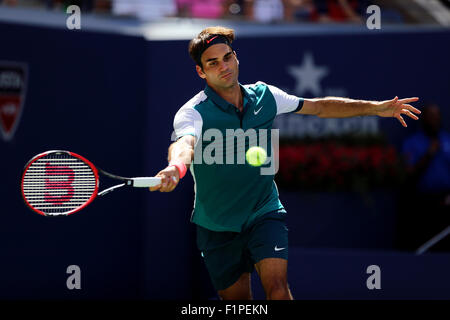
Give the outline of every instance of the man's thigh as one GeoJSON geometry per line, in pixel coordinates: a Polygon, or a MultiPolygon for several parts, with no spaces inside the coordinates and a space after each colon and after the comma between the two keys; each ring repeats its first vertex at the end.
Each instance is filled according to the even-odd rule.
{"type": "Polygon", "coordinates": [[[288,250],[288,231],[285,220],[286,214],[284,213],[273,212],[265,215],[258,219],[252,227],[249,234],[248,248],[256,269],[263,285],[266,295],[274,290],[284,289],[287,288],[287,272],[288,250]]]}
{"type": "Polygon", "coordinates": [[[253,264],[246,251],[246,243],[244,234],[231,232],[216,232],[208,230],[198,226],[197,229],[197,245],[200,250],[214,287],[218,291],[226,290],[236,284],[236,287],[241,287],[247,283],[242,277],[246,273],[251,273],[254,269],[253,264]]]}
{"type": "Polygon", "coordinates": [[[247,249],[254,264],[256,264],[263,259],[274,258],[288,260],[288,231],[285,220],[285,213],[272,212],[263,216],[253,225],[249,231],[249,238],[247,245],[247,249]]]}
{"type": "Polygon", "coordinates": [[[287,284],[287,268],[288,260],[280,258],[265,258],[256,263],[255,266],[262,283],[265,288],[271,283],[277,282],[283,284],[287,284]]]}
{"type": "Polygon", "coordinates": [[[219,296],[224,300],[252,300],[251,283],[251,273],[245,271],[239,278],[236,282],[229,287],[223,290],[218,291],[219,296]]]}
{"type": "Polygon", "coordinates": [[[276,258],[266,258],[259,261],[255,266],[259,276],[261,280],[262,285],[266,294],[266,299],[287,300],[294,300],[288,286],[287,279],[287,266],[288,262],[286,259],[276,258]]]}

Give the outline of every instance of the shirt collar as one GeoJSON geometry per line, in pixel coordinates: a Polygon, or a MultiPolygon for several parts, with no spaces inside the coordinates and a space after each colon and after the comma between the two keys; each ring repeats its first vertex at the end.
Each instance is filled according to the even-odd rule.
{"type": "MultiPolygon", "coordinates": [[[[206,84],[206,88],[205,86],[204,92],[213,102],[224,110],[226,110],[230,107],[236,108],[235,107],[235,106],[225,100],[216,93],[211,87],[206,84]]],[[[243,101],[244,107],[245,109],[245,105],[249,102],[253,102],[255,98],[255,94],[250,90],[246,88],[242,85],[239,83],[240,89],[241,87],[241,92],[243,92],[243,101]]]]}

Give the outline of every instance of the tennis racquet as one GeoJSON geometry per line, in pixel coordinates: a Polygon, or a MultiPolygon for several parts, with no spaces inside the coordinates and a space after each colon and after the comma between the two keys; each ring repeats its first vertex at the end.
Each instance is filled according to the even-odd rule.
{"type": "Polygon", "coordinates": [[[151,187],[161,184],[161,179],[156,177],[140,177],[128,178],[114,175],[106,172],[94,166],[90,161],[83,157],[72,152],[59,150],[45,152],[35,156],[27,163],[24,169],[21,180],[21,191],[23,199],[28,207],[39,214],[46,216],[56,216],[72,214],[81,210],[91,203],[98,196],[102,196],[108,193],[124,186],[138,187],[151,187]],[[121,183],[108,188],[99,193],[99,173],[110,178],[121,181],[121,183]]]}

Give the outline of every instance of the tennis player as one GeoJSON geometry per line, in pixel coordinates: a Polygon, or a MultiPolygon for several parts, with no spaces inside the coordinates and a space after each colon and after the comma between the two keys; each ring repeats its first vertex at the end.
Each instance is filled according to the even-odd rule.
{"type": "Polygon", "coordinates": [[[170,145],[168,153],[169,164],[155,176],[162,177],[162,183],[150,191],[171,192],[190,168],[195,184],[195,202],[191,221],[197,225],[197,243],[213,284],[221,299],[239,300],[252,298],[250,279],[251,272],[256,269],[268,299],[293,299],[287,280],[288,242],[288,230],[285,223],[286,211],[280,201],[273,175],[261,175],[259,169],[246,164],[208,163],[197,160],[197,148],[205,149],[212,142],[204,139],[199,143],[207,130],[216,129],[225,134],[226,130],[271,129],[274,118],[281,113],[292,113],[317,116],[323,118],[338,118],[371,115],[396,118],[406,127],[403,114],[417,121],[420,111],[409,104],[419,98],[394,99],[383,101],[366,101],[332,97],[307,99],[288,94],[274,86],[259,82],[249,85],[243,85],[238,82],[239,64],[236,53],[231,46],[235,37],[234,30],[223,27],[209,27],[200,32],[189,44],[189,54],[194,61],[197,75],[206,81],[205,89],[197,94],[179,109],[174,118],[174,128],[177,140],[170,145]]]}

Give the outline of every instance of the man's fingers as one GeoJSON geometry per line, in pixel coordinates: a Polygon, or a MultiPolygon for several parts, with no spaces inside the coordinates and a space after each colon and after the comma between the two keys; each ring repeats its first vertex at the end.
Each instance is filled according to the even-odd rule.
{"type": "Polygon", "coordinates": [[[167,191],[169,184],[170,181],[168,177],[164,174],[163,174],[161,178],[161,185],[160,192],[167,192],[167,191]]]}
{"type": "Polygon", "coordinates": [[[417,114],[421,114],[421,111],[414,107],[408,104],[405,104],[401,107],[406,108],[411,111],[417,114]]]}
{"type": "Polygon", "coordinates": [[[169,191],[173,191],[177,185],[178,181],[176,177],[174,176],[173,176],[169,178],[170,180],[169,191]]]}
{"type": "Polygon", "coordinates": [[[399,115],[396,117],[404,127],[407,127],[407,125],[405,121],[404,120],[401,115],[399,115]]]}
{"type": "Polygon", "coordinates": [[[408,110],[406,109],[402,109],[402,113],[406,115],[415,120],[418,120],[419,118],[408,110]]]}
{"type": "Polygon", "coordinates": [[[417,101],[420,99],[417,97],[411,97],[413,98],[409,98],[399,99],[398,102],[403,103],[401,104],[408,103],[417,101]]]}
{"type": "Polygon", "coordinates": [[[176,177],[174,176],[165,176],[164,180],[162,182],[160,192],[170,192],[174,190],[177,185],[178,181],[176,177]]]}
{"type": "Polygon", "coordinates": [[[172,191],[175,185],[173,180],[171,176],[166,178],[167,183],[166,184],[166,191],[168,192],[172,191]]]}
{"type": "Polygon", "coordinates": [[[158,177],[161,178],[161,183],[155,186],[151,187],[149,187],[150,192],[151,191],[155,191],[159,190],[163,187],[164,177],[165,179],[165,174],[164,174],[160,172],[161,173],[159,173],[154,177],[158,177]]]}
{"type": "Polygon", "coordinates": [[[168,178],[165,174],[164,177],[162,179],[162,186],[164,187],[168,186],[168,185],[170,182],[169,176],[168,178]]]}
{"type": "Polygon", "coordinates": [[[175,189],[179,181],[172,171],[166,168],[158,173],[156,176],[157,177],[161,178],[161,182],[159,185],[152,187],[149,188],[150,191],[155,191],[159,190],[161,192],[170,192],[175,189]]]}
{"type": "Polygon", "coordinates": [[[395,105],[397,103],[398,99],[397,95],[396,97],[389,101],[390,106],[391,105],[395,105]]]}
{"type": "Polygon", "coordinates": [[[153,187],[149,187],[149,190],[152,192],[160,189],[161,188],[161,184],[158,185],[153,187]]]}

